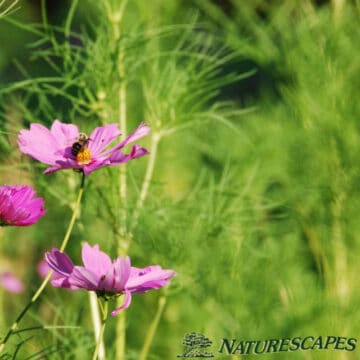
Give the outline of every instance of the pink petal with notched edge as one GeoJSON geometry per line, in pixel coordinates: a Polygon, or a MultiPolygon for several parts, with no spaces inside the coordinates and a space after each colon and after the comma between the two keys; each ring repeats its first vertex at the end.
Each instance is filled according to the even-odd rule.
{"type": "Polygon", "coordinates": [[[132,296],[131,292],[127,291],[125,293],[125,297],[123,305],[122,305],[114,310],[111,314],[113,316],[119,315],[118,314],[120,311],[129,307],[131,303],[132,297],[132,296]]]}
{"type": "Polygon", "coordinates": [[[56,161],[62,158],[55,154],[59,149],[59,145],[54,137],[47,128],[40,124],[31,124],[30,130],[21,130],[18,139],[18,144],[20,149],[24,154],[28,155],[37,160],[50,165],[54,165],[56,161]]]}
{"type": "Polygon", "coordinates": [[[145,136],[150,132],[150,128],[145,124],[141,123],[132,133],[119,144],[114,146],[107,150],[102,153],[101,156],[106,157],[112,154],[116,151],[124,147],[128,144],[137,140],[145,136]]]}
{"type": "Polygon", "coordinates": [[[112,262],[109,256],[103,252],[99,250],[99,245],[95,245],[92,247],[87,243],[85,243],[82,248],[82,260],[84,265],[86,269],[90,270],[100,278],[101,276],[105,275],[112,266],[112,262]]]}
{"type": "Polygon", "coordinates": [[[73,124],[69,124],[63,123],[58,120],[55,120],[52,125],[50,131],[56,140],[59,149],[63,149],[63,148],[71,146],[73,142],[75,142],[79,134],[79,131],[77,126],[73,124]]]}
{"type": "Polygon", "coordinates": [[[51,127],[51,130],[49,130],[41,124],[31,124],[30,130],[21,130],[18,139],[18,144],[20,149],[24,154],[28,155],[37,160],[49,165],[54,165],[45,171],[45,173],[50,173],[65,168],[72,168],[78,166],[74,159],[68,159],[64,157],[67,148],[71,147],[72,143],[76,141],[79,131],[76,125],[62,123],[58,120],[55,120],[51,127]]]}
{"type": "Polygon", "coordinates": [[[131,150],[130,154],[125,154],[118,150],[111,155],[109,159],[110,161],[110,165],[117,165],[121,163],[124,163],[131,160],[145,155],[149,153],[148,152],[145,148],[141,148],[137,145],[134,145],[131,150]]]}
{"type": "Polygon", "coordinates": [[[96,157],[104,148],[112,143],[115,139],[121,135],[121,133],[118,128],[117,124],[111,124],[95,128],[89,137],[88,147],[92,155],[92,156],[96,157]]]}
{"type": "Polygon", "coordinates": [[[132,292],[137,293],[145,292],[152,289],[157,289],[162,287],[168,284],[169,279],[176,275],[175,271],[164,269],[157,265],[152,265],[154,266],[149,266],[142,269],[132,267],[130,277],[126,285],[126,289],[132,292]]]}
{"type": "Polygon", "coordinates": [[[149,134],[150,130],[150,129],[145,123],[141,123],[136,129],[119,144],[120,148],[124,147],[128,144],[133,142],[149,134]]]}

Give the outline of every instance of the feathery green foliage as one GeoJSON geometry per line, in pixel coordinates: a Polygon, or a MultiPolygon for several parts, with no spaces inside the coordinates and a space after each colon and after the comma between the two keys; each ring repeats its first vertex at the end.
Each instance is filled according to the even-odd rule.
{"type": "MultiPolygon", "coordinates": [[[[249,340],[313,335],[359,337],[358,306],[360,295],[356,280],[359,269],[360,244],[357,238],[357,205],[359,201],[358,138],[360,109],[356,97],[359,93],[357,52],[360,46],[359,8],[356,2],[339,7],[336,1],[316,6],[311,2],[274,4],[265,1],[229,2],[228,12],[211,1],[168,2],[154,1],[150,7],[140,0],[125,2],[115,1],[99,2],[70,2],[64,18],[52,20],[43,6],[43,17],[35,24],[25,19],[22,10],[1,19],[0,28],[11,29],[19,39],[28,39],[15,61],[0,70],[8,75],[0,80],[0,117],[1,181],[9,183],[33,183],[46,201],[49,214],[31,229],[7,229],[1,242],[1,260],[6,258],[27,281],[30,294],[39,282],[34,270],[44,251],[59,245],[65,231],[80,179],[70,170],[42,176],[43,166],[20,155],[16,147],[16,132],[34,121],[49,125],[55,118],[75,123],[86,133],[100,124],[120,122],[126,104],[127,134],[142,120],[151,126],[152,134],[141,142],[152,151],[149,156],[126,166],[127,182],[125,203],[122,196],[118,168],[102,169],[88,177],[81,213],[68,248],[73,257],[79,261],[79,246],[82,241],[97,243],[116,257],[119,239],[130,244],[128,251],[137,267],[156,262],[176,270],[178,275],[167,290],[135,298],[127,313],[127,359],[137,359],[161,298],[166,296],[166,305],[150,349],[149,359],[172,359],[182,352],[181,340],[186,332],[203,332],[215,342],[225,337],[249,340]]],[[[7,351],[19,359],[83,359],[91,355],[94,345],[87,293],[67,293],[50,287],[13,338],[7,351]]],[[[291,353],[293,359],[339,359],[339,352],[317,351],[291,353]]],[[[115,357],[115,319],[108,320],[105,341],[108,359],[115,357]]],[[[13,320],[11,314],[26,303],[25,299],[4,299],[6,324],[13,320]]],[[[356,352],[340,352],[344,359],[356,359],[356,352]]],[[[276,359],[280,354],[267,354],[264,359],[276,359]]]]}

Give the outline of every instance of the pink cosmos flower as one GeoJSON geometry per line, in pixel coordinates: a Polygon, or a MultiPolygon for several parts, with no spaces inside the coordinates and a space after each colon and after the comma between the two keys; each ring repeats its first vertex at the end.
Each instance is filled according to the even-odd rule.
{"type": "Polygon", "coordinates": [[[24,291],[24,286],[20,279],[10,272],[6,271],[7,272],[0,273],[0,286],[1,286],[8,291],[14,293],[20,293],[24,291]]]}
{"type": "Polygon", "coordinates": [[[4,185],[0,187],[0,226],[6,225],[19,226],[28,226],[37,222],[46,212],[43,206],[45,201],[41,198],[35,198],[36,192],[31,186],[21,185],[12,186],[4,185]]]}
{"type": "Polygon", "coordinates": [[[116,309],[112,313],[113,316],[117,315],[121,310],[130,306],[132,293],[141,294],[153,289],[158,289],[168,284],[170,279],[177,274],[173,270],[163,269],[158,265],[149,266],[142,269],[131,266],[129,257],[124,258],[120,257],[113,261],[104,252],[100,251],[98,244],[91,247],[88,243],[84,243],[82,250],[82,258],[84,266],[74,266],[67,254],[61,252],[55,248],[45,254],[45,258],[48,264],[54,271],[51,282],[53,286],[67,288],[73,290],[83,289],[96,292],[99,297],[107,298],[121,294],[125,294],[125,299],[124,304],[116,309]]]}
{"type": "Polygon", "coordinates": [[[80,131],[76,125],[63,123],[56,119],[51,126],[50,130],[40,124],[32,123],[29,130],[21,130],[18,139],[18,144],[21,152],[39,161],[51,166],[44,171],[45,175],[62,169],[80,169],[86,175],[102,167],[122,164],[131,160],[142,156],[149,153],[146,149],[142,148],[138,145],[133,145],[129,154],[125,154],[120,150],[130,143],[147,135],[150,130],[148,126],[143,123],[139,125],[137,129],[117,145],[110,146],[110,144],[122,134],[119,130],[117,124],[111,124],[95,128],[86,141],[79,142],[80,131]],[[80,144],[74,156],[73,146],[76,142],[80,144]]]}

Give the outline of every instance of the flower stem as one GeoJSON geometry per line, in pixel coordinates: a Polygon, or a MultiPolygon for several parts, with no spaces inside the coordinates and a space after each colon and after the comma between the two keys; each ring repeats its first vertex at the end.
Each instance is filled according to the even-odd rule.
{"type": "MultiPolygon", "coordinates": [[[[31,307],[38,299],[44,290],[48,283],[50,279],[53,272],[51,269],[33,296],[30,301],[20,313],[14,322],[11,326],[6,334],[0,344],[0,355],[3,350],[7,341],[16,329],[17,329],[18,325],[27,312],[31,307]]],[[[80,205],[84,190],[85,176],[83,173],[80,188],[71,219],[67,230],[59,250],[62,252],[64,251],[71,235],[80,205]]]]}
{"type": "Polygon", "coordinates": [[[132,222],[130,228],[131,230],[136,226],[140,211],[146,199],[153,174],[155,166],[155,162],[157,154],[158,145],[162,135],[158,132],[153,132],[151,139],[150,152],[149,159],[145,175],[138,200],[135,207],[132,218],[132,222]]]}
{"type": "MultiPolygon", "coordinates": [[[[134,228],[137,222],[140,211],[142,207],[147,196],[149,187],[153,173],[155,165],[155,161],[157,153],[158,144],[161,138],[160,133],[154,133],[152,136],[150,151],[150,156],[140,194],[133,214],[131,223],[130,230],[134,228]]],[[[126,338],[126,312],[124,311],[119,313],[117,320],[116,331],[117,334],[116,347],[117,360],[125,360],[126,338]]],[[[130,244],[129,241],[132,236],[126,236],[125,232],[121,232],[122,236],[119,237],[119,241],[122,241],[122,245],[118,244],[119,245],[118,249],[120,254],[124,256],[126,255],[130,244]]],[[[120,297],[118,301],[118,307],[122,304],[123,301],[120,297]]],[[[149,347],[152,340],[153,335],[152,333],[151,340],[149,337],[149,347]]],[[[154,331],[154,333],[156,329],[156,325],[154,331]]]]}
{"type": "MultiPolygon", "coordinates": [[[[116,327],[116,337],[117,335],[116,344],[116,359],[119,360],[124,360],[126,359],[125,355],[126,345],[126,312],[122,311],[118,314],[117,318],[116,327]]],[[[118,304],[120,303],[120,299],[117,303],[118,304]]],[[[122,305],[122,300],[121,303],[122,305]]]]}
{"type": "Polygon", "coordinates": [[[145,340],[139,359],[140,360],[146,360],[148,353],[159,323],[159,321],[163,313],[165,307],[166,301],[166,297],[163,295],[159,298],[157,311],[148,331],[145,340]]]}
{"type": "MultiPolygon", "coordinates": [[[[127,230],[126,229],[127,216],[126,211],[127,205],[127,167],[125,162],[120,168],[119,181],[119,188],[121,208],[120,211],[120,231],[121,237],[118,242],[118,248],[120,255],[124,256],[127,255],[128,241],[126,235],[127,230]]],[[[120,53],[118,61],[118,70],[120,79],[119,92],[119,125],[120,129],[126,133],[127,126],[126,107],[126,86],[124,78],[125,77],[124,60],[124,54],[120,53]]]]}
{"type": "Polygon", "coordinates": [[[99,350],[101,346],[102,343],[103,345],[103,337],[105,329],[106,322],[108,313],[108,303],[105,299],[104,304],[104,306],[102,306],[100,297],[98,299],[99,305],[102,311],[102,322],[100,331],[97,342],[95,350],[92,359],[95,360],[98,358],[99,350]]]}
{"type": "Polygon", "coordinates": [[[81,183],[78,195],[73,211],[72,217],[69,224],[67,231],[65,235],[62,243],[60,247],[60,252],[64,251],[66,247],[73,229],[78,212],[80,208],[81,200],[83,195],[85,182],[85,176],[83,172],[82,175],[81,183]]]}
{"type": "Polygon", "coordinates": [[[90,290],[89,294],[89,298],[92,317],[93,326],[94,330],[95,340],[99,339],[100,342],[99,347],[98,352],[98,356],[99,360],[105,360],[105,348],[103,339],[101,337],[101,341],[100,341],[101,327],[101,321],[99,311],[99,307],[96,293],[90,290]]]}
{"type": "MultiPolygon", "coordinates": [[[[120,210],[120,236],[117,236],[117,245],[118,253],[124,257],[127,255],[129,244],[129,238],[127,234],[127,167],[125,163],[120,167],[119,182],[119,186],[120,202],[122,207],[120,210]]],[[[118,55],[117,64],[118,64],[117,69],[119,80],[118,96],[119,106],[119,127],[125,134],[127,131],[127,106],[126,102],[127,96],[125,76],[125,55],[124,51],[120,51],[118,55]]],[[[125,330],[126,324],[126,317],[125,312],[121,312],[118,316],[116,324],[116,358],[119,360],[125,360],[126,338],[126,334],[125,330]]],[[[109,20],[112,22],[114,39],[117,43],[120,38],[120,25],[125,8],[127,4],[127,0],[122,0],[120,7],[117,11],[114,12],[115,16],[109,16],[109,20]]]]}

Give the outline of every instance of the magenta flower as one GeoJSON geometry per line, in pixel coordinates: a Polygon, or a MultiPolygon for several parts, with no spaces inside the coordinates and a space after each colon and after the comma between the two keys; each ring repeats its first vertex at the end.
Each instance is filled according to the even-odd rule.
{"type": "Polygon", "coordinates": [[[70,258],[64,253],[55,248],[45,254],[45,258],[48,264],[54,271],[51,282],[53,286],[67,288],[73,290],[83,289],[96,292],[99,297],[109,298],[116,295],[125,294],[124,304],[113,311],[111,315],[116,316],[120,310],[127,308],[131,302],[131,296],[133,293],[140,294],[148,291],[152,289],[158,289],[168,284],[170,279],[177,274],[172,270],[162,269],[159,265],[149,266],[142,269],[131,266],[129,257],[124,258],[120,257],[113,261],[104,252],[100,251],[98,244],[91,247],[88,243],[84,243],[82,250],[82,258],[84,266],[74,266],[70,258]]]}
{"type": "Polygon", "coordinates": [[[24,286],[20,279],[10,272],[6,271],[7,272],[0,273],[0,286],[1,286],[8,291],[14,293],[20,293],[24,291],[24,286]]]}
{"type": "Polygon", "coordinates": [[[8,225],[17,226],[28,226],[37,222],[46,212],[43,206],[45,201],[41,198],[35,198],[36,192],[31,186],[21,185],[12,186],[4,185],[0,187],[0,226],[8,225]]]}
{"type": "Polygon", "coordinates": [[[21,152],[39,161],[51,166],[44,171],[45,174],[54,172],[63,169],[80,169],[87,175],[101,167],[117,165],[121,164],[149,153],[146,149],[142,148],[138,145],[133,145],[129,154],[125,154],[120,150],[130,143],[147,135],[150,130],[148,126],[143,123],[139,125],[137,129],[117,145],[110,146],[110,144],[122,134],[119,130],[117,124],[111,124],[95,128],[87,139],[84,133],[80,133],[76,125],[63,123],[56,119],[51,126],[50,130],[40,124],[32,123],[29,130],[21,130],[18,139],[18,144],[21,152]]]}

